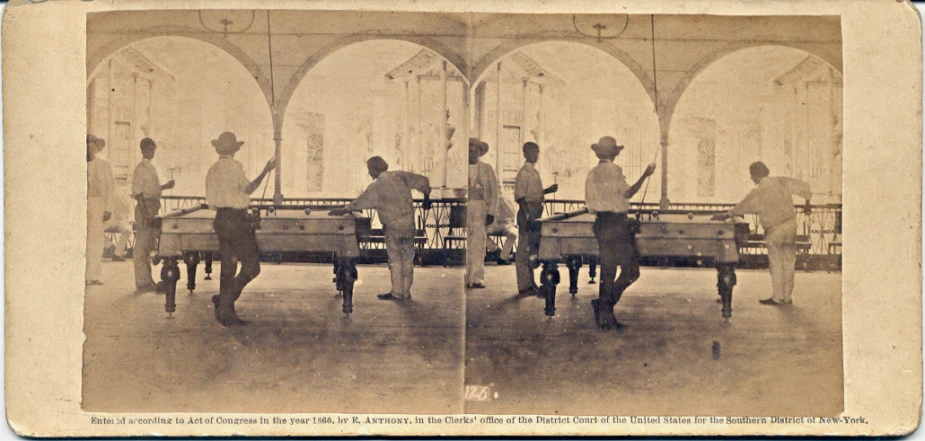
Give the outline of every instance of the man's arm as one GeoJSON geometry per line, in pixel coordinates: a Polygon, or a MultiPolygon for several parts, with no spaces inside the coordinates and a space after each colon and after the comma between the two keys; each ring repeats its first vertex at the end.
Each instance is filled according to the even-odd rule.
{"type": "Polygon", "coordinates": [[[246,186],[245,191],[248,195],[252,194],[260,185],[265,177],[269,172],[275,168],[276,164],[276,159],[275,157],[268,161],[265,167],[257,177],[251,182],[246,186]]]}
{"type": "Polygon", "coordinates": [[[641,177],[624,193],[625,198],[629,199],[633,197],[639,190],[646,179],[654,173],[656,167],[655,164],[650,164],[646,169],[641,177]]]}
{"type": "Polygon", "coordinates": [[[724,220],[736,216],[742,216],[746,214],[752,214],[757,212],[759,195],[760,188],[754,188],[741,202],[727,212],[715,215],[710,219],[717,220],[724,220]]]}

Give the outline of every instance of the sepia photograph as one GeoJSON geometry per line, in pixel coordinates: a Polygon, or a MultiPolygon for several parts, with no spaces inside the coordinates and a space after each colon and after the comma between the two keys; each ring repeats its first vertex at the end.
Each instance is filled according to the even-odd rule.
{"type": "Polygon", "coordinates": [[[481,149],[470,149],[469,219],[466,351],[466,391],[489,393],[468,403],[469,412],[553,415],[615,415],[834,416],[843,410],[841,291],[842,44],[839,17],[741,17],[638,15],[474,15],[470,53],[474,58],[471,134],[480,137],[481,149]],[[486,253],[482,238],[486,237],[500,251],[486,253]]]}
{"type": "Polygon", "coordinates": [[[517,1],[509,4],[433,2],[379,5],[363,0],[341,4],[228,0],[214,4],[16,1],[5,9],[3,29],[6,257],[6,395],[9,426],[21,436],[541,436],[906,434],[918,427],[921,414],[921,202],[922,19],[908,2],[797,2],[745,5],[722,0],[652,4],[517,1]],[[48,53],[22,50],[42,38],[48,53]]]}
{"type": "Polygon", "coordinates": [[[462,269],[464,238],[455,222],[464,208],[464,150],[466,131],[466,85],[459,68],[439,54],[407,38],[372,38],[363,32],[382,20],[438,30],[454,23],[461,30],[444,38],[458,47],[466,41],[465,24],[428,14],[325,13],[305,11],[233,10],[104,12],[87,17],[88,243],[84,330],[83,409],[95,411],[439,413],[463,413],[464,289],[462,269]]]}

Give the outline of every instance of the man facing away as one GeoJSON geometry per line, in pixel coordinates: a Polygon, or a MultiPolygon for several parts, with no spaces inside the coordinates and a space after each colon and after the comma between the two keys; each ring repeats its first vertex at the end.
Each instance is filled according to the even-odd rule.
{"type": "Polygon", "coordinates": [[[537,285],[535,284],[533,267],[529,261],[530,257],[538,252],[540,236],[539,232],[532,228],[532,222],[541,217],[543,212],[544,195],[558,190],[558,183],[547,188],[543,188],[541,179],[535,165],[539,156],[539,146],[532,142],[526,142],[522,149],[525,160],[515,179],[515,187],[514,196],[519,208],[517,215],[517,220],[519,236],[515,263],[519,295],[526,295],[537,294],[537,285]]]}
{"type": "Polygon", "coordinates": [[[270,160],[259,175],[252,182],[247,179],[242,164],[233,157],[245,142],[237,140],[232,132],[223,132],[212,144],[219,156],[218,160],[208,170],[206,178],[206,200],[210,208],[217,210],[213,223],[219,242],[219,252],[221,256],[220,295],[212,297],[216,320],[224,327],[248,324],[236,315],[235,302],[241,295],[246,285],[260,274],[259,252],[255,235],[256,223],[247,210],[250,203],[250,194],[257,189],[265,177],[276,165],[276,157],[270,160]],[[241,262],[241,272],[237,271],[237,263],[241,262]]]}
{"type": "Polygon", "coordinates": [[[805,199],[808,213],[811,196],[810,184],[802,181],[785,177],[770,177],[769,168],[761,161],[751,164],[749,168],[752,181],[757,185],[739,204],[726,213],[713,216],[713,220],[724,220],[734,216],[741,216],[745,214],[757,214],[761,225],[764,229],[772,283],[772,298],[758,300],[763,305],[779,306],[792,304],[791,296],[794,284],[796,253],[796,227],[793,195],[797,195],[805,199]]]}
{"type": "Polygon", "coordinates": [[[87,243],[85,283],[89,285],[102,285],[102,266],[101,261],[103,249],[104,223],[109,220],[113,212],[114,192],[115,183],[110,165],[107,161],[96,157],[106,145],[104,140],[91,134],[87,136],[88,179],[87,208],[87,243]]]}
{"type": "Polygon", "coordinates": [[[615,138],[605,136],[591,146],[600,161],[590,172],[586,181],[586,196],[585,201],[588,212],[596,215],[593,230],[599,246],[600,279],[599,298],[592,301],[596,322],[601,329],[615,328],[619,330],[623,325],[617,321],[614,315],[614,307],[619,301],[624,291],[640,277],[639,266],[635,244],[635,236],[628,219],[629,201],[638,191],[645,180],[655,172],[655,164],[649,165],[636,183],[629,187],[621,167],[612,162],[624,147],[616,144],[615,138]],[[621,268],[620,276],[615,281],[617,265],[621,268]]]}
{"type": "Polygon", "coordinates": [[[161,186],[156,170],[151,162],[155,155],[157,144],[151,138],[143,138],[140,143],[140,148],[143,158],[134,171],[132,187],[132,197],[136,201],[135,214],[135,224],[136,230],[133,260],[136,287],[139,293],[162,291],[162,287],[155,284],[152,277],[150,256],[155,244],[159,231],[154,219],[160,208],[161,191],[175,187],[173,179],[161,186]]]}
{"type": "Polygon", "coordinates": [[[419,190],[424,196],[423,208],[427,210],[431,208],[430,196],[431,188],[427,177],[409,172],[399,171],[389,172],[387,162],[379,156],[373,156],[367,162],[368,173],[374,180],[363,193],[344,208],[331,210],[330,215],[341,216],[353,211],[361,211],[365,209],[375,209],[383,225],[391,282],[391,292],[377,295],[380,300],[411,300],[411,288],[413,280],[414,237],[415,233],[414,210],[411,189],[419,190]]]}
{"type": "Polygon", "coordinates": [[[492,167],[479,159],[489,150],[489,145],[475,138],[469,138],[468,194],[467,215],[467,243],[466,278],[467,288],[477,289],[484,288],[484,261],[486,253],[487,225],[492,224],[496,215],[500,190],[496,175],[492,167]]]}

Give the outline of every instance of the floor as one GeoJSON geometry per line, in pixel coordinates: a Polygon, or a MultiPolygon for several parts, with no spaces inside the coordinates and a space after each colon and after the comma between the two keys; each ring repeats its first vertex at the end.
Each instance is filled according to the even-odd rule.
{"type": "Polygon", "coordinates": [[[726,325],[720,314],[714,269],[642,268],[642,276],[624,295],[614,314],[627,327],[620,331],[600,331],[594,324],[590,300],[597,297],[597,285],[590,285],[586,266],[580,274],[578,295],[571,299],[566,282],[557,289],[557,315],[548,319],[544,314],[544,299],[517,297],[512,267],[488,267],[486,289],[472,290],[467,294],[466,384],[487,387],[488,393],[468,398],[466,409],[468,413],[566,415],[733,415],[737,416],[836,415],[843,409],[840,273],[797,272],[793,305],[788,307],[764,306],[756,300],[770,296],[770,276],[766,270],[737,271],[738,283],[733,293],[733,319],[726,325]]]}
{"type": "Polygon", "coordinates": [[[178,284],[177,311],[172,319],[166,318],[163,295],[134,293],[132,262],[104,263],[104,285],[88,288],[85,303],[85,333],[83,387],[83,409],[90,411],[286,412],[429,413],[461,413],[464,407],[457,392],[463,384],[463,279],[460,271],[438,267],[416,268],[412,302],[379,301],[374,295],[389,291],[389,278],[386,266],[359,266],[359,280],[355,289],[353,314],[347,317],[341,312],[342,297],[335,295],[331,266],[310,264],[263,264],[261,275],[247,287],[236,308],[250,326],[225,329],[215,322],[210,297],[217,293],[219,264],[215,264],[215,280],[202,281],[202,267],[194,296],[187,293],[184,279],[178,284]]]}
{"type": "Polygon", "coordinates": [[[104,262],[104,286],[89,287],[86,295],[83,388],[83,408],[88,411],[317,413],[510,414],[807,416],[837,415],[843,407],[840,273],[798,272],[793,307],[761,306],[756,300],[769,296],[770,278],[766,270],[739,270],[731,321],[726,326],[716,299],[716,271],[708,268],[643,268],[640,280],[628,290],[616,309],[617,318],[628,327],[620,332],[598,330],[592,320],[590,300],[596,296],[598,285],[588,285],[587,266],[581,271],[578,295],[573,299],[560,284],[556,317],[546,318],[543,299],[516,297],[513,266],[486,266],[487,288],[463,293],[463,268],[419,267],[415,270],[414,300],[408,303],[378,301],[374,294],[388,291],[389,279],[386,265],[360,265],[352,316],[345,316],[333,287],[331,267],[319,264],[265,264],[261,274],[246,290],[236,309],[250,326],[225,329],[215,322],[210,297],[218,290],[218,280],[204,281],[201,266],[197,290],[189,296],[181,279],[175,317],[166,318],[163,295],[134,293],[131,262],[104,262]]]}

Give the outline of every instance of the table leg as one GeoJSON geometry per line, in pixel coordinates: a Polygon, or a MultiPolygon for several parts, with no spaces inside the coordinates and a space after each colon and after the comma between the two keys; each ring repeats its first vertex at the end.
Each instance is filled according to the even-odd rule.
{"type": "Polygon", "coordinates": [[[589,259],[589,272],[590,278],[589,284],[596,284],[595,278],[597,275],[597,257],[592,255],[589,259]]]}
{"type": "Polygon", "coordinates": [[[205,271],[206,275],[204,280],[212,280],[211,276],[212,270],[213,256],[213,252],[204,253],[205,261],[205,271]]]}
{"type": "Polygon", "coordinates": [[[722,317],[728,320],[732,315],[732,310],[731,306],[733,289],[736,284],[735,263],[717,263],[718,281],[717,286],[722,302],[722,317]]]}
{"type": "Polygon", "coordinates": [[[165,310],[168,314],[171,318],[176,309],[176,305],[175,301],[176,297],[176,284],[180,277],[180,273],[176,257],[171,257],[164,261],[161,272],[161,277],[165,290],[166,297],[165,310]]]}
{"type": "Polygon", "coordinates": [[[352,302],[354,283],[358,276],[355,259],[349,258],[335,258],[336,266],[336,282],[337,288],[343,295],[343,301],[342,310],[344,314],[349,314],[353,312],[353,306],[352,302]]]}
{"type": "Polygon", "coordinates": [[[196,275],[197,267],[200,261],[200,257],[199,252],[185,252],[183,260],[187,267],[187,287],[191,296],[196,288],[196,275]]]}
{"type": "Polygon", "coordinates": [[[582,260],[581,256],[572,255],[566,258],[566,265],[569,271],[569,292],[573,298],[577,294],[578,288],[578,275],[582,264],[582,260]]]}
{"type": "Polygon", "coordinates": [[[541,273],[541,285],[542,296],[546,298],[545,315],[550,317],[555,315],[556,307],[555,309],[556,286],[560,281],[560,276],[556,262],[543,262],[543,269],[541,273]]]}

